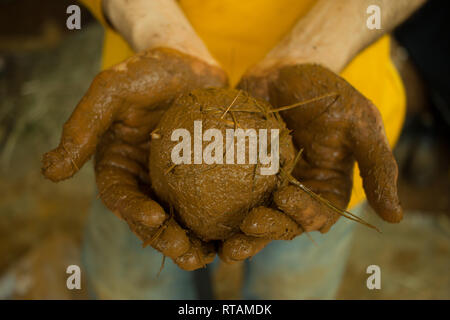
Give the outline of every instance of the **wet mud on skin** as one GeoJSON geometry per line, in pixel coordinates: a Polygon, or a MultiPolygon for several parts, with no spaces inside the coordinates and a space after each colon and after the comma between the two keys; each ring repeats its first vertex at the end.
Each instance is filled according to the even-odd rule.
{"type": "Polygon", "coordinates": [[[225,74],[219,69],[194,58],[171,49],[159,48],[140,53],[97,75],[86,93],[64,126],[60,143],[57,148],[45,154],[42,161],[42,171],[45,177],[53,181],[61,181],[74,175],[95,152],[95,169],[99,196],[105,205],[120,218],[124,219],[136,235],[144,241],[144,245],[151,245],[164,254],[174,259],[184,269],[193,269],[203,266],[213,258],[211,246],[205,245],[200,247],[200,242],[195,239],[189,239],[186,234],[173,219],[169,220],[169,216],[158,203],[152,200],[153,195],[149,187],[148,164],[148,142],[150,134],[173,99],[196,88],[225,86],[227,82],[225,74]]]}
{"type": "MultiPolygon", "coordinates": [[[[90,299],[83,289],[68,292],[65,283],[66,279],[65,266],[73,264],[82,265],[80,258],[70,258],[74,251],[76,257],[81,250],[80,245],[85,226],[85,218],[94,194],[94,174],[90,162],[73,178],[59,184],[53,184],[41,176],[39,170],[42,153],[57,145],[62,125],[77,104],[100,67],[103,33],[100,24],[84,26],[80,32],[72,33],[55,49],[28,53],[20,52],[14,55],[14,64],[10,63],[8,54],[6,58],[7,70],[12,67],[15,76],[12,80],[7,73],[0,85],[0,91],[6,93],[0,103],[4,111],[8,109],[10,99],[15,99],[11,111],[2,113],[0,126],[26,123],[25,130],[18,132],[21,126],[14,126],[15,147],[8,153],[2,150],[0,213],[2,217],[0,225],[1,245],[0,282],[4,283],[13,273],[11,292],[0,291],[1,297],[33,299],[90,299]],[[17,86],[17,90],[8,90],[9,86],[17,86]]],[[[445,165],[431,185],[417,186],[411,183],[410,178],[402,169],[401,156],[396,157],[400,167],[400,198],[405,210],[405,219],[398,225],[379,224],[379,218],[372,216],[369,221],[380,226],[384,234],[373,232],[358,224],[354,245],[337,299],[450,299],[450,280],[448,275],[450,232],[447,189],[448,156],[444,145],[443,150],[436,155],[445,165]],[[366,268],[372,264],[378,264],[383,270],[382,290],[368,290],[365,284],[367,279],[366,268]]],[[[233,293],[243,280],[239,263],[220,265],[231,269],[222,270],[213,276],[215,285],[215,298],[237,299],[242,297],[233,293]],[[235,281],[228,276],[237,277],[235,281]]],[[[292,277],[279,272],[280,277],[286,277],[288,285],[297,291],[301,282],[293,281],[292,277]]],[[[281,298],[280,290],[285,291],[278,280],[272,294],[281,298]]],[[[103,253],[111,255],[116,252],[106,244],[102,249],[103,253]]],[[[407,142],[400,140],[397,151],[403,150],[407,142]]],[[[147,271],[153,275],[158,272],[159,266],[147,271]]],[[[314,239],[320,237],[320,233],[311,233],[314,239]]],[[[106,282],[113,283],[118,277],[112,277],[106,282]]],[[[3,140],[9,144],[13,138],[3,140]]],[[[113,268],[105,263],[105,268],[113,268]]],[[[154,250],[148,247],[141,250],[154,250]]]]}
{"type": "MultiPolygon", "coordinates": [[[[288,127],[293,130],[293,140],[296,147],[304,149],[303,157],[296,168],[295,177],[306,184],[312,190],[324,196],[340,208],[347,206],[351,193],[353,168],[356,159],[359,166],[367,199],[376,212],[385,220],[391,222],[399,222],[402,218],[402,209],[398,200],[397,189],[398,168],[385,134],[383,123],[379,112],[375,105],[355,89],[348,82],[331,71],[319,65],[311,64],[300,64],[277,68],[265,75],[243,77],[238,87],[248,90],[253,96],[267,100],[275,107],[287,106],[319,97],[327,97],[299,107],[280,112],[288,127]]],[[[339,216],[335,215],[335,219],[312,229],[327,232],[339,216]]]]}
{"type": "Polygon", "coordinates": [[[296,186],[286,184],[282,177],[259,175],[257,165],[173,165],[170,156],[174,143],[169,139],[174,129],[185,128],[193,135],[194,120],[203,120],[203,131],[212,128],[220,129],[224,137],[226,128],[280,129],[280,172],[286,171],[339,208],[345,208],[350,198],[354,160],[358,161],[369,201],[383,219],[397,223],[402,215],[397,196],[397,167],[386,139],[380,115],[374,106],[345,81],[326,69],[315,65],[301,65],[282,68],[263,81],[262,92],[257,79],[245,87],[249,93],[232,89],[218,89],[227,86],[226,76],[222,71],[199,60],[171,49],[159,48],[140,53],[97,76],[65,125],[59,146],[43,156],[42,173],[53,182],[72,177],[95,152],[96,179],[100,198],[109,209],[127,222],[131,229],[146,245],[150,245],[172,259],[183,269],[192,270],[202,267],[213,260],[217,252],[225,262],[239,261],[253,256],[272,240],[291,239],[305,231],[327,232],[340,216],[296,186]],[[295,145],[299,149],[304,149],[304,155],[294,167],[295,145]],[[250,95],[268,99],[271,105],[250,95]]]}

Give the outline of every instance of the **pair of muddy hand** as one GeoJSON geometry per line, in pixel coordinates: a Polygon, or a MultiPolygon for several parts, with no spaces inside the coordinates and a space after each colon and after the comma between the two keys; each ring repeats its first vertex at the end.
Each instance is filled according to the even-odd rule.
{"type": "MultiPolygon", "coordinates": [[[[175,261],[182,269],[193,270],[213,261],[216,249],[189,234],[155,201],[149,186],[148,164],[149,136],[172,100],[177,96],[197,88],[227,86],[225,72],[199,60],[170,49],[154,49],[139,54],[114,67],[99,74],[64,126],[61,141],[58,147],[43,156],[43,175],[55,182],[73,176],[94,153],[96,177],[100,197],[108,208],[128,223],[132,231],[144,241],[175,261]]],[[[359,164],[369,202],[383,219],[392,222],[399,222],[402,217],[396,190],[397,167],[386,139],[380,115],[372,104],[345,81],[327,69],[316,65],[298,65],[272,69],[263,75],[245,77],[238,86],[257,97],[267,99],[277,108],[323,96],[327,97],[281,113],[292,133],[297,149],[303,149],[303,154],[292,174],[305,185],[340,208],[346,208],[351,194],[353,165],[356,158],[359,164]]],[[[241,226],[242,232],[223,242],[220,254],[225,261],[238,261],[253,256],[271,240],[292,238],[304,231],[327,232],[340,216],[314,199],[297,187],[290,184],[275,192],[274,201],[277,208],[257,208],[250,212],[241,226]],[[293,228],[276,229],[287,224],[293,228]]]]}

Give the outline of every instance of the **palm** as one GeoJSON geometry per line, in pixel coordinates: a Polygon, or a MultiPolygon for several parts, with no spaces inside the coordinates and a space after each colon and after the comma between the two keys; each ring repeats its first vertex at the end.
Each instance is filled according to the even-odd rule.
{"type": "MultiPolygon", "coordinates": [[[[332,72],[318,65],[305,64],[272,69],[262,75],[249,75],[243,78],[238,86],[256,96],[268,100],[276,108],[285,111],[280,111],[292,133],[296,147],[303,150],[302,156],[292,174],[308,188],[341,209],[345,209],[349,201],[352,188],[352,178],[354,163],[358,162],[366,194],[369,202],[378,214],[385,220],[391,222],[399,222],[403,216],[397,194],[397,165],[388,144],[379,112],[374,105],[344,80],[332,72]]],[[[275,209],[265,210],[266,221],[280,221],[280,213],[284,213],[301,227],[299,231],[290,219],[284,224],[289,227],[290,232],[276,234],[274,225],[263,225],[259,209],[249,213],[241,227],[242,233],[223,245],[222,257],[227,260],[240,260],[256,254],[271,240],[294,237],[304,231],[314,231],[327,232],[341,215],[317,201],[297,186],[291,185],[280,188],[274,195],[275,209]],[[246,247],[245,251],[235,249],[237,244],[246,247]]],[[[279,226],[277,230],[285,230],[279,226]]]]}
{"type": "Polygon", "coordinates": [[[126,221],[134,232],[147,244],[151,245],[171,258],[184,269],[195,269],[210,261],[213,256],[212,249],[193,238],[189,238],[185,231],[174,221],[154,199],[150,191],[148,180],[148,163],[150,134],[171,101],[179,94],[201,87],[225,85],[226,81],[222,71],[206,64],[199,60],[170,49],[156,49],[139,54],[114,67],[99,74],[65,125],[60,144],[56,149],[45,154],[43,160],[43,174],[55,182],[71,177],[96,152],[95,164],[96,176],[100,197],[108,208],[126,221]]]}

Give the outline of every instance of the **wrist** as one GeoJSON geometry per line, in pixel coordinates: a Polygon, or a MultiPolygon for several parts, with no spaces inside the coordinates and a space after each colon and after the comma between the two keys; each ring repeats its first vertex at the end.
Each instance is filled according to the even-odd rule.
{"type": "Polygon", "coordinates": [[[348,1],[345,6],[339,1],[329,1],[323,0],[319,2],[309,11],[307,15],[300,19],[293,28],[267,56],[267,59],[285,61],[290,64],[314,63],[322,65],[338,74],[364,46],[370,36],[365,21],[364,10],[362,10],[364,3],[361,4],[360,0],[348,1]],[[336,14],[329,14],[332,12],[336,14]]]}
{"type": "Polygon", "coordinates": [[[165,24],[155,27],[153,21],[149,20],[143,20],[134,25],[130,37],[130,43],[133,49],[138,52],[163,47],[173,49],[201,60],[213,66],[219,66],[219,64],[212,56],[203,42],[193,31],[187,30],[185,26],[178,26],[171,24],[165,24]]]}
{"type": "Polygon", "coordinates": [[[306,35],[293,39],[287,39],[281,43],[266,55],[264,65],[281,66],[301,64],[319,64],[331,70],[336,73],[340,73],[356,54],[359,51],[356,39],[351,39],[342,42],[334,40],[332,36],[316,37],[309,37],[306,35]]]}
{"type": "Polygon", "coordinates": [[[105,16],[112,26],[127,42],[134,51],[139,52],[160,47],[175,49],[181,52],[195,57],[215,66],[219,65],[209,52],[203,42],[198,36],[175,1],[171,0],[133,0],[133,2],[124,0],[103,0],[103,8],[105,16]]]}

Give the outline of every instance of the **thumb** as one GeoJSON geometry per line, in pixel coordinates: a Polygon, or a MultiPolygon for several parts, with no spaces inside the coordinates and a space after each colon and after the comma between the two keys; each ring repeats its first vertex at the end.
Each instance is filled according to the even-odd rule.
{"type": "Polygon", "coordinates": [[[88,91],[77,106],[64,126],[59,146],[55,149],[44,154],[42,161],[42,172],[45,177],[55,182],[69,178],[75,174],[93,154],[98,143],[99,139],[112,123],[118,104],[117,100],[111,93],[111,86],[107,83],[111,81],[111,73],[106,70],[97,76],[92,83],[88,91]]]}
{"type": "Polygon", "coordinates": [[[375,106],[369,100],[367,106],[362,105],[360,109],[362,113],[354,123],[352,135],[354,143],[354,154],[359,166],[364,188],[368,201],[380,217],[389,222],[394,223],[399,223],[402,219],[403,215],[398,196],[397,189],[398,167],[387,140],[382,121],[381,116],[375,106]]]}

